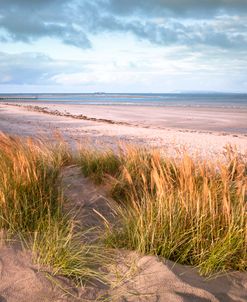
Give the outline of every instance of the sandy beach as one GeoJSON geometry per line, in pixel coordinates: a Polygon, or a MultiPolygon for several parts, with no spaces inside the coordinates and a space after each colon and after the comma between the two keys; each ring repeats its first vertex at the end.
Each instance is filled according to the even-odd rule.
{"type": "Polygon", "coordinates": [[[189,106],[163,106],[157,107],[153,106],[119,105],[86,105],[64,104],[57,104],[41,103],[40,101],[36,104],[34,101],[33,103],[25,102],[25,105],[33,105],[35,104],[40,107],[44,107],[50,110],[57,110],[64,113],[68,113],[76,115],[82,114],[86,116],[98,119],[106,119],[115,121],[128,123],[132,125],[147,127],[151,127],[159,129],[166,129],[171,128],[176,129],[191,130],[203,132],[214,132],[240,134],[247,134],[247,107],[238,108],[230,107],[226,108],[214,106],[213,107],[189,106]]]}
{"type": "Polygon", "coordinates": [[[212,157],[216,154],[222,153],[226,145],[230,144],[236,147],[240,153],[245,154],[247,147],[247,110],[241,109],[231,109],[179,108],[161,108],[110,106],[54,105],[46,105],[31,103],[17,106],[0,103],[0,130],[8,133],[27,136],[34,136],[41,134],[46,136],[55,131],[59,131],[67,139],[73,142],[89,139],[93,142],[98,142],[110,147],[121,141],[158,147],[163,149],[170,154],[174,154],[174,150],[179,149],[186,149],[191,154],[196,154],[205,157],[212,157]],[[41,112],[45,109],[45,113],[41,112]],[[82,119],[79,118],[83,115],[82,119]]]}

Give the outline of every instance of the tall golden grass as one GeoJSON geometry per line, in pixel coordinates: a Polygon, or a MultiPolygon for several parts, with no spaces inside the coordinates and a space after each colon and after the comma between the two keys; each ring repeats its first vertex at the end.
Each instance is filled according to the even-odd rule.
{"type": "Polygon", "coordinates": [[[59,172],[62,166],[71,162],[72,156],[68,146],[61,140],[57,140],[52,144],[40,140],[36,140],[13,137],[0,133],[0,230],[2,234],[10,233],[12,239],[18,240],[27,248],[33,252],[33,260],[42,267],[46,267],[46,270],[55,275],[62,275],[71,278],[81,285],[87,278],[101,279],[102,275],[98,273],[96,266],[103,262],[101,247],[91,246],[82,241],[83,231],[79,232],[76,222],[71,216],[63,211],[64,200],[60,184],[59,172]]]}
{"type": "Polygon", "coordinates": [[[103,181],[106,175],[116,176],[119,172],[122,161],[121,157],[116,155],[112,150],[103,150],[105,149],[99,150],[92,146],[87,145],[85,146],[79,146],[78,152],[79,154],[77,161],[81,168],[83,173],[86,177],[90,177],[97,184],[101,184],[103,181]]]}
{"type": "MultiPolygon", "coordinates": [[[[224,159],[211,161],[191,158],[186,152],[175,158],[166,157],[157,150],[149,150],[131,147],[125,148],[117,153],[110,151],[96,151],[88,147],[80,149],[77,160],[86,176],[90,176],[98,183],[107,180],[111,185],[111,194],[119,202],[115,209],[120,221],[120,226],[108,225],[106,244],[115,247],[120,247],[137,250],[142,253],[159,255],[177,262],[198,266],[201,272],[208,275],[216,272],[230,270],[246,270],[247,266],[247,172],[246,157],[241,156],[229,146],[224,159]]],[[[80,283],[87,276],[97,276],[97,272],[90,267],[90,263],[100,263],[100,248],[90,247],[80,242],[81,234],[74,233],[76,222],[68,215],[64,216],[63,207],[64,201],[59,182],[59,174],[61,167],[75,160],[64,141],[58,140],[52,144],[37,140],[14,138],[0,133],[0,231],[4,230],[25,239],[33,251],[36,261],[42,265],[51,266],[54,272],[63,274],[74,278],[80,283]]]]}
{"type": "Polygon", "coordinates": [[[48,215],[53,216],[61,207],[61,193],[58,188],[58,176],[60,167],[68,160],[69,153],[65,154],[63,146],[58,147],[46,144],[39,140],[34,141],[29,139],[14,138],[0,133],[0,197],[0,228],[11,228],[17,230],[27,231],[34,230],[38,221],[48,215]]]}
{"type": "MultiPolygon", "coordinates": [[[[134,148],[128,148],[119,155],[115,155],[112,153],[97,155],[97,163],[106,167],[113,162],[122,163],[111,170],[103,169],[114,177],[112,192],[113,197],[120,202],[116,210],[122,223],[121,228],[109,227],[107,242],[112,246],[138,250],[139,252],[164,256],[166,258],[180,263],[198,266],[202,274],[211,274],[215,272],[229,270],[246,270],[247,266],[247,207],[246,194],[247,172],[245,159],[229,146],[223,160],[208,161],[199,159],[192,159],[186,152],[175,159],[162,156],[158,150],[146,150],[134,148]]],[[[83,171],[87,162],[87,175],[97,173],[97,168],[91,169],[90,156],[86,156],[82,167],[83,171]]]]}

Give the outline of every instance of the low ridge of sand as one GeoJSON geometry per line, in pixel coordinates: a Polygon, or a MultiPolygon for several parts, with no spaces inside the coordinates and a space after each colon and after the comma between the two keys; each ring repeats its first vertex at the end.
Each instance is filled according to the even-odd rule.
{"type": "Polygon", "coordinates": [[[137,301],[144,302],[204,302],[231,302],[235,301],[242,302],[246,301],[247,297],[247,278],[246,273],[234,273],[219,277],[214,279],[208,280],[200,276],[196,270],[190,267],[183,266],[164,259],[159,259],[153,256],[141,256],[131,252],[124,254],[124,261],[119,261],[119,269],[124,276],[128,275],[128,270],[132,269],[132,274],[115,290],[121,297],[118,301],[125,302],[123,301],[133,302],[137,301]]]}

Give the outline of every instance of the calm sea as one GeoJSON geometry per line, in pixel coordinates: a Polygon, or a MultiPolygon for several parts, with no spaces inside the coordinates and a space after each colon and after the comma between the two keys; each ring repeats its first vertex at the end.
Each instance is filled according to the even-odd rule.
{"type": "Polygon", "coordinates": [[[121,94],[95,93],[71,94],[65,93],[67,94],[0,94],[0,101],[5,102],[30,102],[30,101],[39,103],[60,104],[98,105],[111,106],[117,105],[134,106],[152,106],[157,107],[161,106],[196,107],[211,107],[234,108],[247,108],[247,94],[233,94],[211,93],[202,93],[204,94],[192,93],[146,94],[121,94]]]}

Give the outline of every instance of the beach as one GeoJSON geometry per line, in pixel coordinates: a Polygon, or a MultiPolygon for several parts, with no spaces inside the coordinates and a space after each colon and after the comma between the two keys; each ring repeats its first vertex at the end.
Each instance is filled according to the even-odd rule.
{"type": "Polygon", "coordinates": [[[40,134],[45,136],[50,135],[55,131],[59,131],[66,139],[72,142],[82,142],[89,139],[93,142],[98,142],[106,146],[110,147],[120,142],[140,144],[147,146],[157,147],[161,148],[169,154],[174,154],[174,150],[181,149],[186,150],[190,153],[204,157],[213,157],[217,154],[222,153],[225,147],[230,144],[238,149],[240,153],[245,154],[247,147],[247,109],[187,108],[181,108],[168,107],[162,108],[114,106],[80,105],[48,104],[37,104],[35,102],[8,104],[0,103],[0,130],[8,133],[27,136],[36,136],[40,134]]]}

